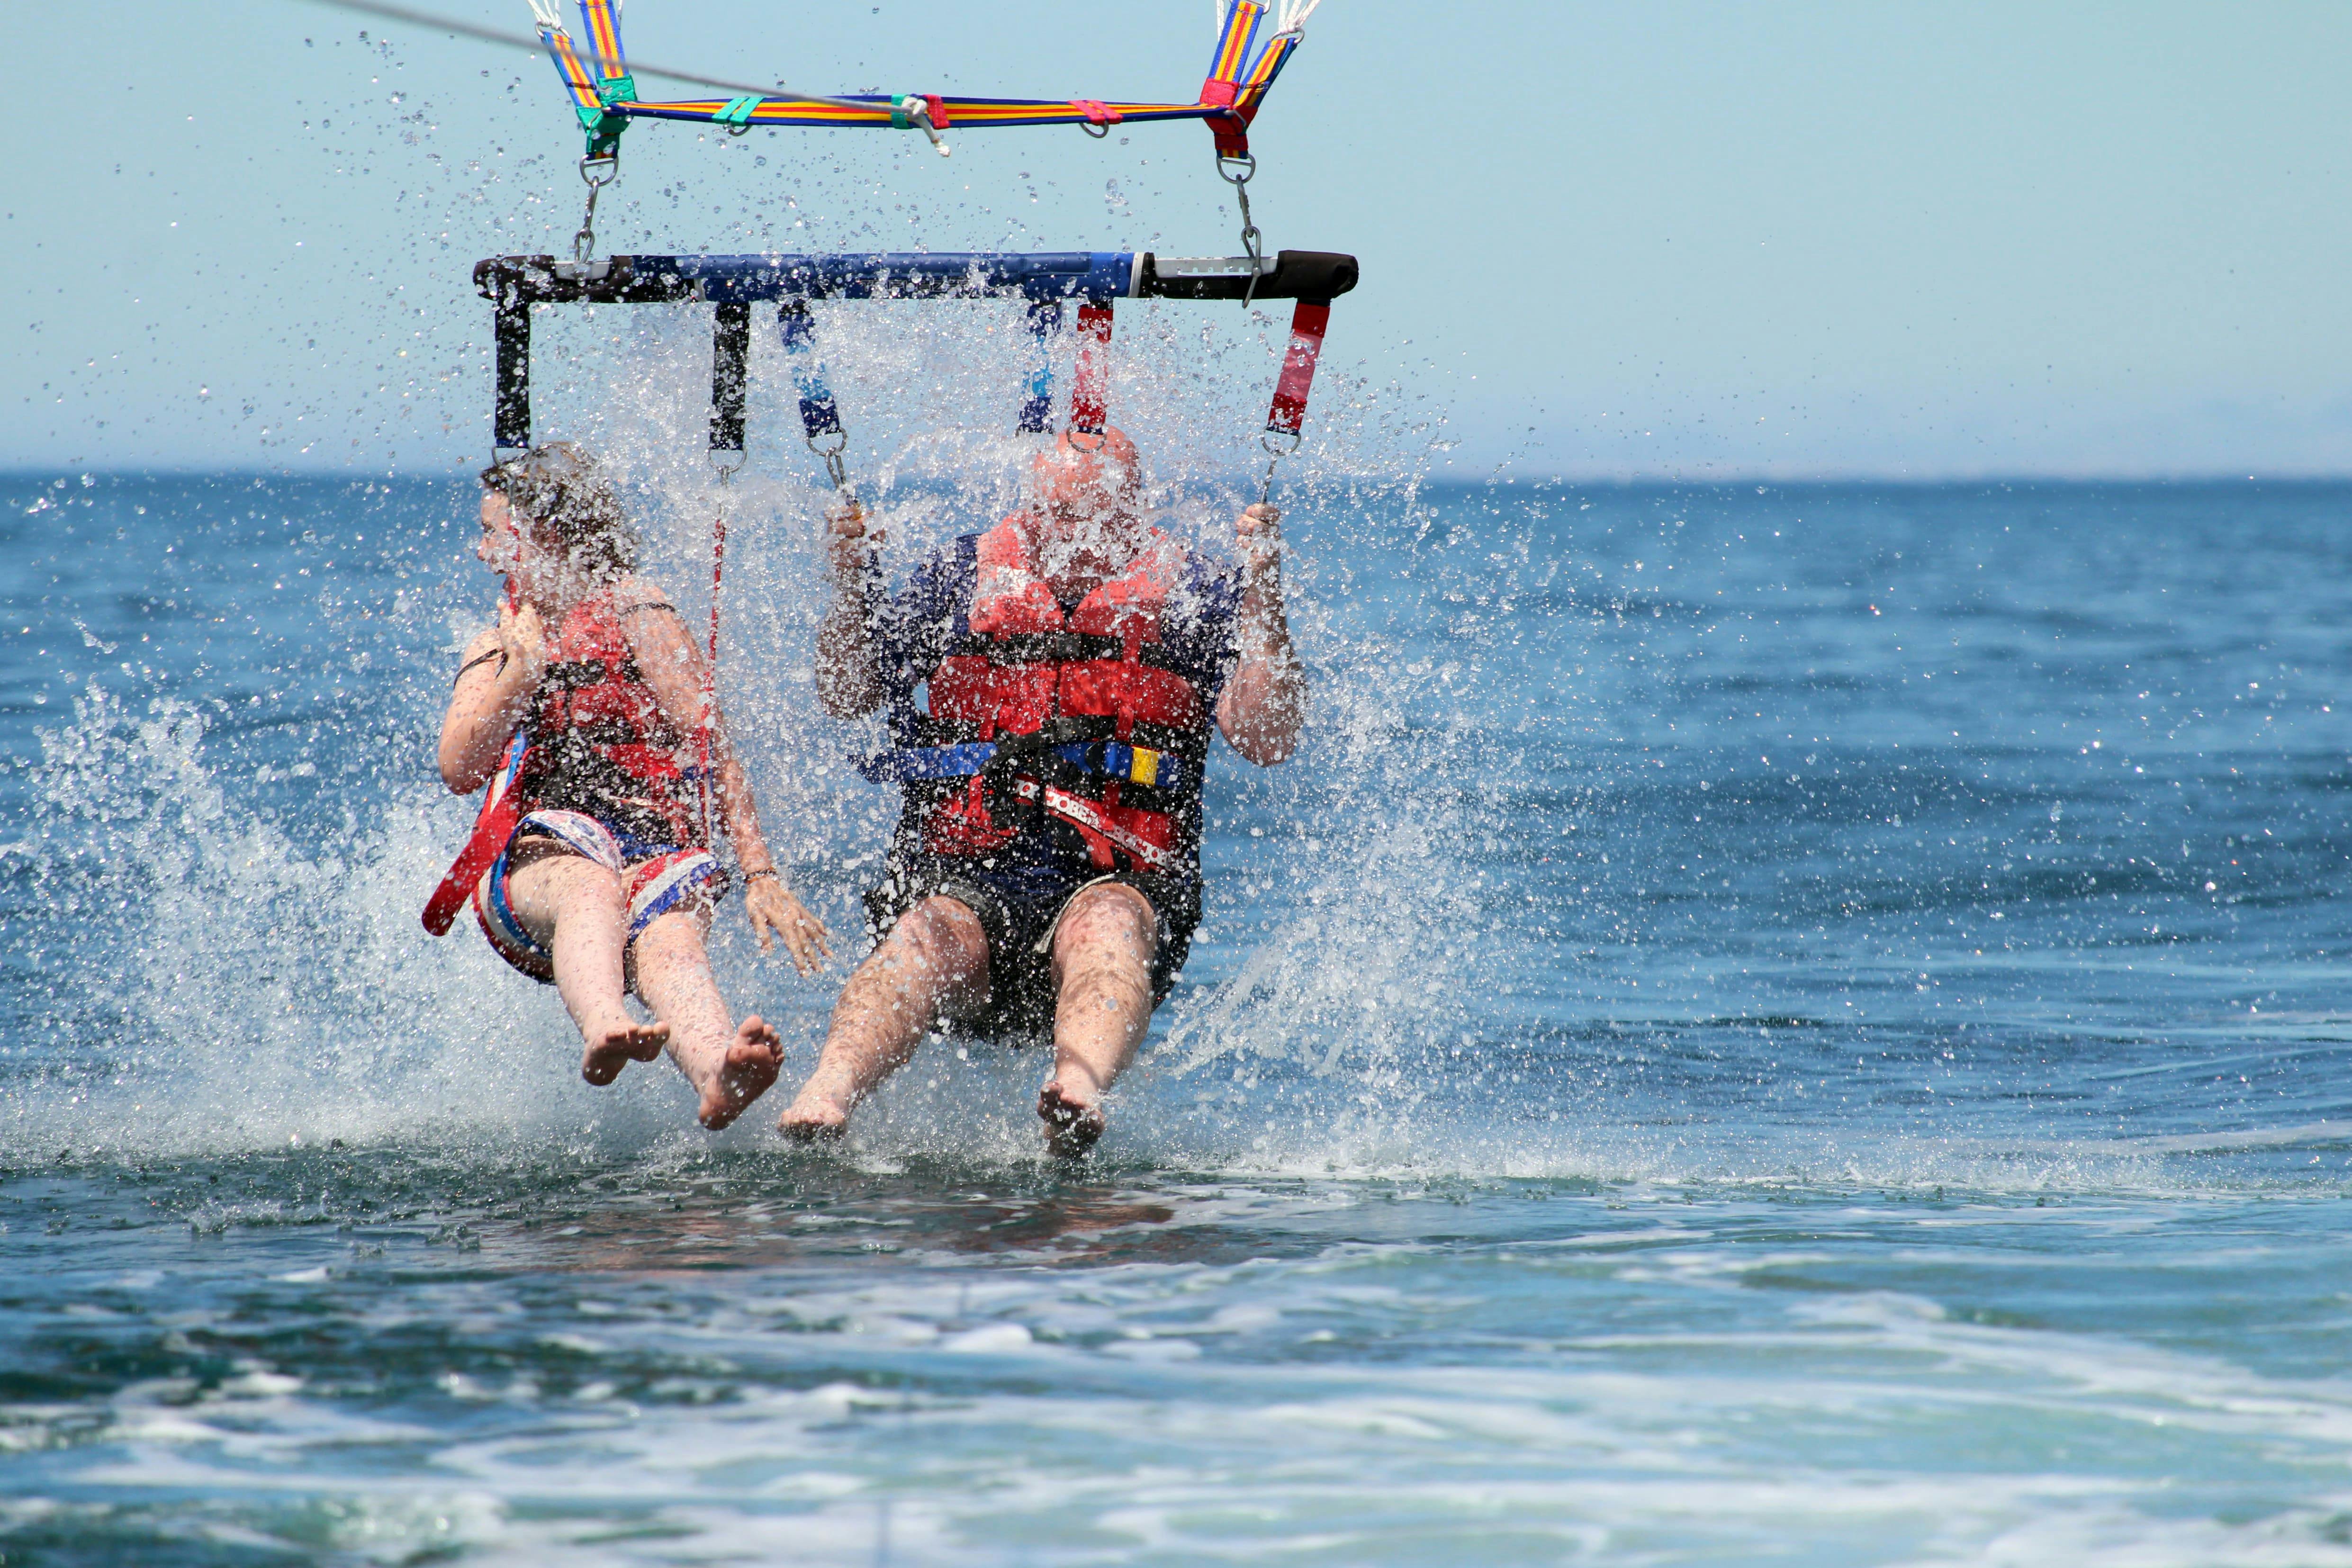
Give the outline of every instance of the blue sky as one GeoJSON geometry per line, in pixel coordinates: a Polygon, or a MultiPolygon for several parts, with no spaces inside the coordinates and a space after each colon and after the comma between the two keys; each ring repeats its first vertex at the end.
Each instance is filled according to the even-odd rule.
{"type": "MultiPolygon", "coordinates": [[[[1273,244],[1356,251],[1366,282],[1334,318],[1334,358],[1426,389],[1449,408],[1461,470],[1664,478],[2351,473],[2352,8],[2313,5],[1409,5],[1328,0],[1257,128],[1259,215],[1273,244]]],[[[0,195],[0,265],[20,309],[0,349],[18,407],[0,433],[0,465],[46,468],[456,469],[480,458],[488,314],[467,279],[478,255],[562,247],[578,220],[577,139],[544,59],[288,0],[203,8],[124,1],[20,7],[11,22],[17,152],[0,195]]],[[[909,135],[777,131],[726,146],[682,125],[637,126],[604,230],[608,247],[644,250],[831,245],[1231,250],[1234,225],[1197,125],[1140,126],[1099,143],[1060,130],[968,133],[943,162],[909,135]]],[[[739,0],[633,0],[626,32],[639,58],[814,88],[1183,97],[1198,83],[1210,35],[1209,0],[1126,5],[904,1],[789,8],[739,0]]],[[[417,0],[478,22],[527,27],[523,0],[417,0]]]]}

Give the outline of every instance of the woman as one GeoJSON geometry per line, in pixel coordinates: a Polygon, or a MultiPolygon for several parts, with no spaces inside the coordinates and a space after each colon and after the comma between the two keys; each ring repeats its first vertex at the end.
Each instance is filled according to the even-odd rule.
{"type": "Polygon", "coordinates": [[[439,741],[440,774],[452,792],[467,794],[500,775],[447,890],[470,897],[485,935],[511,966],[557,989],[583,1037],[583,1077],[594,1085],[612,1083],[628,1060],[651,1061],[666,1048],[699,1095],[700,1124],[721,1129],[775,1080],[782,1062],[780,1038],[757,1015],[735,1026],[709,973],[704,937],[728,877],[710,849],[713,808],[745,881],[746,910],[765,953],[780,934],[804,975],[830,952],[826,931],[784,885],[761,835],[748,779],[728,743],[704,662],[682,617],[656,587],[635,576],[635,540],[613,489],[583,449],[555,442],[484,471],[478,558],[509,582],[497,623],[467,645],[439,741]],[[647,1003],[658,1021],[640,1025],[624,1005],[630,991],[647,1003]]]}

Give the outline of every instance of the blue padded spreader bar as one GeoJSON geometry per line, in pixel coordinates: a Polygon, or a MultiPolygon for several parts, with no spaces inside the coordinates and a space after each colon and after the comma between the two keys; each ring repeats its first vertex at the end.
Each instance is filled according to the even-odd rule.
{"type": "MultiPolygon", "coordinates": [[[[1130,294],[1136,274],[1134,253],[854,253],[805,256],[679,256],[658,258],[660,269],[692,286],[695,296],[710,302],[766,300],[788,298],[836,299],[913,298],[1017,293],[1033,300],[1123,298],[1130,294]]],[[[635,258],[641,279],[656,258],[635,258]]]]}

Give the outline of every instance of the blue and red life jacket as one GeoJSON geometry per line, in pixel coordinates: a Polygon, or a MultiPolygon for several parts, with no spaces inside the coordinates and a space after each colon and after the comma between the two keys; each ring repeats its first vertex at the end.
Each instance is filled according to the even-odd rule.
{"type": "Polygon", "coordinates": [[[867,775],[907,784],[908,816],[927,853],[948,857],[985,857],[1011,843],[1041,814],[1073,831],[1095,868],[1157,873],[1176,869],[1190,858],[1211,718],[1205,695],[1189,678],[1159,663],[1163,623],[1187,564],[1181,546],[1154,529],[1131,566],[1066,610],[1036,570],[1027,514],[1015,514],[977,541],[975,586],[962,637],[928,674],[928,709],[912,721],[917,743],[872,761],[867,775]]]}

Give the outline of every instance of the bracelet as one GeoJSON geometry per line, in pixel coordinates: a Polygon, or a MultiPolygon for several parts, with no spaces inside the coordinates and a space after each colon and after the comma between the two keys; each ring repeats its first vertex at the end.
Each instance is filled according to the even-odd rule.
{"type": "Polygon", "coordinates": [[[746,881],[765,878],[781,880],[779,872],[772,868],[758,870],[745,871],[744,876],[746,881]]]}

